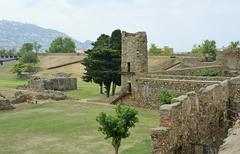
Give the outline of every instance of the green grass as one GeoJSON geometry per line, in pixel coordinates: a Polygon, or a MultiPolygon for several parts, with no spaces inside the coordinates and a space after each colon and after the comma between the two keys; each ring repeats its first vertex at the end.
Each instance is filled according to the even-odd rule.
{"type": "MultiPolygon", "coordinates": [[[[98,124],[95,119],[100,112],[107,112],[114,113],[114,106],[107,105],[73,102],[65,102],[40,104],[31,106],[25,109],[20,109],[13,111],[0,112],[0,154],[7,154],[16,153],[21,154],[26,153],[49,154],[81,153],[82,154],[99,154],[114,153],[110,140],[104,140],[104,136],[98,131],[98,124]]],[[[151,146],[150,133],[150,128],[156,127],[159,122],[159,117],[157,112],[144,109],[138,109],[139,113],[139,121],[135,128],[131,129],[131,136],[127,139],[123,140],[121,148],[121,153],[126,154],[146,154],[150,153],[151,146]]]]}
{"type": "Polygon", "coordinates": [[[10,72],[12,71],[10,71],[12,67],[16,62],[11,62],[7,64],[5,64],[2,66],[0,66],[0,90],[10,90],[17,89],[15,88],[19,85],[23,85],[26,84],[27,80],[25,79],[17,79],[16,75],[12,73],[10,72]]]}
{"type": "MultiPolygon", "coordinates": [[[[80,79],[78,79],[78,90],[69,91],[67,92],[68,96],[72,97],[73,98],[81,99],[92,98],[104,98],[105,96],[106,95],[101,95],[100,92],[100,88],[98,84],[93,83],[85,82],[80,79]]],[[[120,88],[118,87],[117,86],[116,92],[119,93],[120,88]]]]}
{"type": "MultiPolygon", "coordinates": [[[[114,113],[114,106],[102,102],[100,103],[93,103],[92,101],[87,103],[82,103],[78,101],[67,101],[57,102],[47,101],[43,104],[29,105],[21,107],[11,111],[0,111],[0,154],[24,154],[28,153],[39,154],[110,154],[114,153],[114,149],[111,145],[111,140],[105,140],[103,135],[98,130],[98,123],[95,121],[100,112],[107,112],[114,113]]],[[[150,128],[158,127],[159,121],[159,116],[157,111],[152,111],[145,109],[138,109],[139,113],[139,121],[135,128],[131,129],[131,133],[130,137],[122,141],[122,145],[119,151],[123,154],[149,154],[151,150],[150,128]]],[[[9,71],[11,67],[14,63],[9,63],[8,65],[0,66],[0,90],[14,90],[16,86],[25,84],[28,81],[16,79],[15,75],[9,71]]],[[[80,80],[78,82],[78,90],[67,92],[71,97],[84,99],[85,98],[104,98],[104,96],[99,94],[99,86],[96,84],[84,82],[80,80]]]]}
{"type": "Polygon", "coordinates": [[[78,90],[71,91],[67,92],[68,96],[75,98],[83,99],[87,98],[100,97],[101,95],[99,93],[99,86],[97,84],[85,82],[79,79],[78,80],[78,90]]]}

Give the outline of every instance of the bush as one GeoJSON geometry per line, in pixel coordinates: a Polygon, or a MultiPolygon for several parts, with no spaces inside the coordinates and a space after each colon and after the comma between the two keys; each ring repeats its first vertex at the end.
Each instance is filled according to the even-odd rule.
{"type": "Polygon", "coordinates": [[[20,59],[20,62],[26,64],[27,63],[31,63],[35,64],[39,62],[39,59],[38,59],[36,54],[34,52],[30,51],[29,52],[25,52],[20,59]]]}
{"type": "Polygon", "coordinates": [[[38,70],[38,68],[33,64],[25,64],[25,67],[24,72],[37,72],[38,70]]]}
{"type": "Polygon", "coordinates": [[[213,76],[211,77],[215,76],[218,76],[219,74],[219,73],[213,70],[202,70],[200,71],[199,71],[193,74],[195,76],[213,76]]]}
{"type": "Polygon", "coordinates": [[[172,99],[177,97],[181,95],[181,93],[177,92],[175,92],[167,90],[163,90],[161,91],[160,91],[159,95],[159,99],[160,105],[169,104],[171,104],[171,101],[172,99]]]}

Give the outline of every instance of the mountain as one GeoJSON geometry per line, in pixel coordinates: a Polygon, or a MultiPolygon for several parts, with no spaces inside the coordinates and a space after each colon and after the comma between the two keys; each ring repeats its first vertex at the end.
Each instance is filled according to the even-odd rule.
{"type": "MultiPolygon", "coordinates": [[[[40,44],[42,45],[41,51],[42,50],[48,49],[48,48],[50,44],[55,38],[60,36],[65,37],[70,37],[66,34],[55,30],[43,28],[36,25],[23,23],[12,21],[0,20],[0,48],[11,49],[13,48],[18,49],[22,46],[23,43],[30,42],[32,43],[36,41],[40,44]]],[[[74,39],[73,40],[75,41],[77,48],[87,49],[91,48],[91,44],[92,42],[88,40],[84,42],[80,42],[74,39]]]]}

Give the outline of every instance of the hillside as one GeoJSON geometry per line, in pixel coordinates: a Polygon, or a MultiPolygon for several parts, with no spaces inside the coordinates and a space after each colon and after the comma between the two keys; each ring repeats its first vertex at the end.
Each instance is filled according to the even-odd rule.
{"type": "MultiPolygon", "coordinates": [[[[0,48],[5,48],[9,49],[14,48],[19,49],[22,45],[23,43],[30,42],[34,42],[36,41],[42,45],[42,50],[47,49],[54,38],[61,36],[65,37],[69,37],[68,35],[58,31],[50,29],[43,28],[36,25],[23,23],[11,21],[1,20],[0,23],[0,48]]],[[[91,41],[88,40],[84,42],[80,42],[76,40],[75,41],[75,42],[78,48],[88,49],[91,48],[91,41]]]]}

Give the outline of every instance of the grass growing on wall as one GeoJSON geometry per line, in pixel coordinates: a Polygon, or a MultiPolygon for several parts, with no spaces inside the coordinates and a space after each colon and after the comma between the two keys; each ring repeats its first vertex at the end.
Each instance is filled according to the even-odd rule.
{"type": "Polygon", "coordinates": [[[179,97],[177,96],[183,95],[181,93],[168,90],[161,90],[159,93],[158,99],[161,106],[162,105],[167,104],[171,104],[171,100],[174,98],[179,97]]]}
{"type": "Polygon", "coordinates": [[[195,76],[205,76],[212,77],[220,75],[219,74],[219,73],[213,70],[203,70],[196,72],[192,75],[195,76]]]}

